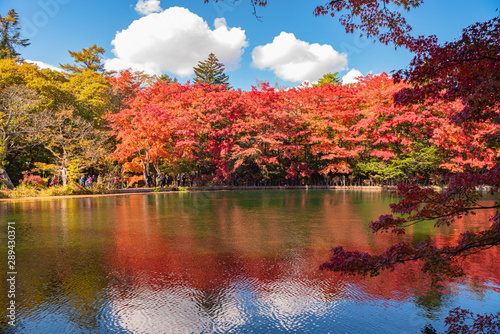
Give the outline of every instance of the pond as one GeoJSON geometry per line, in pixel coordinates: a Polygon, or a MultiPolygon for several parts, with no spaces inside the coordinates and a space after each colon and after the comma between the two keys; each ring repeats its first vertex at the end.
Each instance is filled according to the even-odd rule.
{"type": "Polygon", "coordinates": [[[452,242],[465,226],[479,229],[487,217],[478,215],[455,226],[434,231],[432,224],[415,226],[406,236],[374,235],[369,228],[369,222],[388,212],[388,204],[396,200],[390,193],[374,191],[310,190],[202,192],[7,201],[0,202],[1,233],[0,241],[3,257],[7,260],[8,222],[15,227],[15,298],[8,297],[10,289],[7,261],[1,261],[3,277],[1,300],[4,311],[15,300],[15,322],[13,328],[8,317],[1,317],[0,328],[1,333],[335,333],[418,333],[428,323],[440,331],[444,330],[444,319],[452,308],[460,306],[479,313],[497,312],[500,304],[500,252],[496,247],[463,263],[468,277],[436,285],[418,271],[418,265],[412,264],[374,278],[349,277],[319,270],[320,264],[326,261],[333,246],[379,252],[400,238],[413,242],[432,240],[440,245],[452,242]]]}

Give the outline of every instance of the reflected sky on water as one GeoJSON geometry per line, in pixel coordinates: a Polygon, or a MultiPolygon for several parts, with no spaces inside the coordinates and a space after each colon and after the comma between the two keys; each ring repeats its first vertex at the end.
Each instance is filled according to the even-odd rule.
{"type": "MultiPolygon", "coordinates": [[[[374,235],[368,227],[369,222],[388,212],[388,204],[395,200],[390,193],[376,192],[318,190],[308,191],[273,191],[168,193],[141,195],[75,198],[0,202],[0,215],[3,227],[9,221],[16,222],[17,302],[17,326],[11,329],[4,317],[0,323],[1,332],[24,333],[418,333],[427,322],[442,331],[444,318],[450,309],[460,305],[480,313],[498,311],[500,286],[499,251],[496,247],[463,263],[468,278],[435,285],[419,272],[417,263],[374,278],[347,277],[319,270],[319,265],[328,259],[330,249],[336,245],[378,253],[400,238],[412,243],[430,239],[438,245],[450,244],[467,227],[477,230],[485,226],[488,214],[482,213],[453,227],[434,231],[432,223],[413,227],[406,236],[374,235]]],[[[1,231],[1,248],[6,253],[7,235],[1,231]]],[[[4,306],[9,302],[4,290],[1,298],[4,306]]],[[[2,272],[7,273],[6,262],[2,261],[2,272]]]]}

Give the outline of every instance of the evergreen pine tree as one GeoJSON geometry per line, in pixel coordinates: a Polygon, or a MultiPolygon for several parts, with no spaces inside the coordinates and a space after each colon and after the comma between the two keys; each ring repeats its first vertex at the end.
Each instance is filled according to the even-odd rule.
{"type": "Polygon", "coordinates": [[[158,77],[158,80],[165,82],[167,82],[169,84],[173,83],[177,83],[178,81],[176,77],[172,78],[168,75],[167,74],[163,74],[158,77]]]}
{"type": "Polygon", "coordinates": [[[16,47],[21,46],[25,47],[29,45],[28,39],[24,39],[20,38],[20,30],[18,14],[14,9],[11,9],[6,16],[0,16],[0,59],[17,58],[20,54],[15,51],[16,47]]]}
{"type": "Polygon", "coordinates": [[[224,66],[217,58],[214,53],[211,53],[206,61],[200,61],[197,67],[194,68],[195,77],[193,82],[202,82],[207,83],[213,85],[228,85],[228,81],[229,77],[224,73],[224,66]]]}

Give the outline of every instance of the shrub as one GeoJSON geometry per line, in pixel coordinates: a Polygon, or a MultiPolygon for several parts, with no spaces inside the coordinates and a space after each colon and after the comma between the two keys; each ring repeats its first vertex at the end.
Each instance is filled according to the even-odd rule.
{"type": "Polygon", "coordinates": [[[53,186],[43,190],[40,194],[40,196],[59,196],[70,195],[75,194],[71,185],[67,185],[65,186],[53,186]]]}
{"type": "Polygon", "coordinates": [[[36,186],[40,186],[45,184],[45,182],[40,176],[36,175],[28,174],[30,175],[24,174],[23,179],[24,180],[20,180],[20,184],[32,185],[36,186]]]}
{"type": "Polygon", "coordinates": [[[40,191],[38,187],[34,187],[30,184],[21,184],[21,185],[11,190],[6,191],[5,194],[12,198],[27,197],[35,197],[40,196],[40,191]]]}

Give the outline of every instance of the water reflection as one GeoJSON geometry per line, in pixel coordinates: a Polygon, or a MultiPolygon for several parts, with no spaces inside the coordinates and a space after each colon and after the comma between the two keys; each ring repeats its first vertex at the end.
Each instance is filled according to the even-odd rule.
{"type": "MultiPolygon", "coordinates": [[[[409,265],[394,272],[370,279],[346,277],[318,270],[319,264],[328,258],[330,248],[337,244],[378,253],[395,240],[395,236],[373,236],[366,223],[385,212],[392,199],[388,194],[376,192],[286,191],[254,192],[173,193],[131,196],[0,202],[2,220],[15,221],[18,227],[18,326],[12,330],[3,318],[0,330],[21,333],[236,333],[250,332],[385,333],[417,332],[429,321],[440,330],[446,310],[459,305],[491,313],[499,302],[499,252],[496,248],[463,264],[470,278],[437,286],[421,275],[417,265],[409,265]]],[[[479,214],[474,220],[464,221],[455,229],[444,229],[437,234],[430,234],[433,225],[419,226],[403,238],[410,242],[430,239],[441,245],[450,243],[466,225],[479,227],[486,217],[479,214]]],[[[2,247],[6,246],[6,235],[2,234],[2,247]]],[[[2,293],[1,302],[6,305],[6,293],[2,293]]],[[[5,262],[1,271],[6,273],[5,262]]]]}

